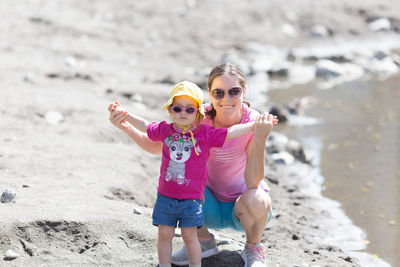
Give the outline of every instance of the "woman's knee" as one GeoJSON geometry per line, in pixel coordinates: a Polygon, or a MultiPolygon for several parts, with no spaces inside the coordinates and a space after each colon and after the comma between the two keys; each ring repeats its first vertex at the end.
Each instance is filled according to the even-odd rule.
{"type": "Polygon", "coordinates": [[[260,215],[270,211],[272,204],[271,198],[268,193],[261,189],[248,189],[240,196],[236,202],[235,207],[235,212],[243,213],[244,212],[248,213],[252,213],[260,215]]]}

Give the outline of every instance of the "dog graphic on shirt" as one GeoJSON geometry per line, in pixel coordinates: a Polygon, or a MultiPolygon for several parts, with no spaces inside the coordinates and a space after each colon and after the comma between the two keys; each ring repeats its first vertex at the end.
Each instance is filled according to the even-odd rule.
{"type": "MultiPolygon", "coordinates": [[[[170,160],[165,177],[165,180],[168,181],[172,180],[173,181],[180,185],[189,184],[190,180],[185,178],[185,162],[190,158],[192,150],[194,146],[193,142],[190,139],[190,137],[184,135],[180,136],[179,134],[175,133],[173,135],[166,138],[165,143],[169,149],[170,160]]],[[[195,138],[194,140],[195,144],[196,142],[195,138]]]]}

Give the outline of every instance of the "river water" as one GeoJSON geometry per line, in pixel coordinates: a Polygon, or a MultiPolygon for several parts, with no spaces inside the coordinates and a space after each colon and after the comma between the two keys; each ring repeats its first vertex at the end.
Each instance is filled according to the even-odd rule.
{"type": "Polygon", "coordinates": [[[340,202],[344,210],[357,226],[361,227],[367,234],[366,252],[383,259],[394,266],[400,266],[400,75],[383,81],[358,81],[346,83],[327,90],[319,89],[312,85],[294,87],[287,89],[273,89],[268,92],[269,99],[274,103],[285,105],[297,97],[312,96],[316,101],[310,108],[305,110],[305,116],[320,119],[319,123],[299,126],[283,123],[275,129],[289,137],[300,141],[307,147],[319,149],[321,174],[325,177],[323,195],[340,202]]]}

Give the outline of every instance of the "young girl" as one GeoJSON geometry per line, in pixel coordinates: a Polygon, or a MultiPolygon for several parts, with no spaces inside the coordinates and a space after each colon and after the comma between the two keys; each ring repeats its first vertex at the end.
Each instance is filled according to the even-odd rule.
{"type": "MultiPolygon", "coordinates": [[[[197,237],[197,229],[204,224],[203,203],[203,195],[208,177],[207,161],[212,147],[221,147],[226,140],[238,137],[248,133],[252,130],[254,122],[235,125],[229,128],[215,128],[211,126],[199,123],[204,116],[202,101],[203,97],[201,89],[193,83],[184,81],[175,85],[170,93],[168,101],[162,107],[168,110],[173,123],[170,124],[164,121],[150,123],[143,119],[126,111],[116,102],[109,105],[109,113],[117,111],[118,115],[114,116],[113,124],[131,136],[133,131],[132,126],[148,135],[151,140],[163,142],[162,157],[157,197],[153,213],[153,225],[158,226],[158,252],[160,267],[171,265],[172,240],[177,224],[181,229],[182,235],[187,251],[190,266],[201,266],[201,250],[199,241],[197,237]]],[[[270,126],[277,122],[275,118],[271,118],[270,126]]]]}

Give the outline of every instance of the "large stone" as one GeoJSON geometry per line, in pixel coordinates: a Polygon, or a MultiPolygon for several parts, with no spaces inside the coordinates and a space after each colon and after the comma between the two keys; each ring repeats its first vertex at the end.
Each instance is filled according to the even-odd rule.
{"type": "Polygon", "coordinates": [[[9,202],[15,203],[17,198],[17,193],[10,189],[6,189],[2,194],[0,198],[1,203],[11,203],[9,202]]]}
{"type": "Polygon", "coordinates": [[[15,252],[11,250],[7,250],[5,254],[3,259],[6,261],[9,261],[17,259],[19,256],[20,255],[15,252]]]}

